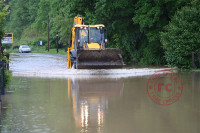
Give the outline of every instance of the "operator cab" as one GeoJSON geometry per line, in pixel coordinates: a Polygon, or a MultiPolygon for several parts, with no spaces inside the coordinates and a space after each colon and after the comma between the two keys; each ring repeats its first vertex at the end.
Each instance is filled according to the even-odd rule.
{"type": "Polygon", "coordinates": [[[75,48],[80,49],[104,49],[105,47],[105,42],[106,44],[105,37],[105,30],[104,25],[76,25],[75,28],[75,48]]]}

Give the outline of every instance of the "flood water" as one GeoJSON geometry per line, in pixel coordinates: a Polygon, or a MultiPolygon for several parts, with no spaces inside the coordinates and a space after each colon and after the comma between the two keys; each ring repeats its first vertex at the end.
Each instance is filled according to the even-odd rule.
{"type": "MultiPolygon", "coordinates": [[[[1,111],[1,119],[0,128],[2,133],[78,133],[200,133],[200,73],[196,72],[184,72],[176,71],[182,81],[183,85],[183,91],[181,96],[178,101],[171,105],[163,106],[156,104],[149,98],[147,91],[147,83],[150,75],[148,74],[132,76],[124,74],[120,77],[119,74],[113,75],[86,75],[85,70],[83,75],[79,74],[83,71],[71,75],[72,71],[68,76],[62,76],[48,75],[43,76],[35,74],[31,74],[35,69],[39,69],[42,67],[35,67],[32,70],[25,62],[26,70],[23,69],[22,65],[19,61],[23,62],[23,59],[33,58],[32,61],[38,57],[27,57],[23,55],[14,55],[12,61],[11,70],[15,73],[10,85],[7,89],[7,94],[1,99],[4,100],[1,111]],[[19,71],[26,71],[26,73],[22,72],[19,71]]],[[[47,57],[52,64],[55,64],[51,62],[61,62],[58,68],[65,69],[63,61],[66,57],[47,57]]],[[[47,67],[43,70],[50,69],[52,73],[55,69],[47,67]]],[[[38,64],[43,65],[49,64],[47,60],[43,63],[38,64]]]]}

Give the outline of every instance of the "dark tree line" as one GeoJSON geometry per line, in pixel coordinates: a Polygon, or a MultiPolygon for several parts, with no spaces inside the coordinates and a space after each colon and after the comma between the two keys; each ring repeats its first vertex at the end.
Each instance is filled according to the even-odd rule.
{"type": "Polygon", "coordinates": [[[120,48],[123,52],[123,58],[128,63],[147,65],[159,65],[168,64],[172,66],[177,66],[181,68],[191,68],[191,52],[198,49],[200,37],[199,19],[200,9],[198,0],[11,0],[10,5],[10,9],[11,11],[7,18],[7,24],[6,29],[10,32],[14,32],[14,34],[18,43],[28,43],[33,44],[39,39],[44,41],[47,40],[47,15],[49,15],[50,21],[50,33],[51,43],[55,44],[56,33],[58,30],[60,37],[60,43],[65,45],[69,42],[71,29],[73,22],[73,17],[78,15],[85,17],[85,24],[104,24],[108,30],[109,47],[115,47],[120,48]]]}

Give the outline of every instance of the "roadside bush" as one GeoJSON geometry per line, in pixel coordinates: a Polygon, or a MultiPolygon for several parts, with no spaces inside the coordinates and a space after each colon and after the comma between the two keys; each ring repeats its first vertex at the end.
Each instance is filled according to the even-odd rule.
{"type": "MultiPolygon", "coordinates": [[[[10,83],[12,76],[10,72],[8,72],[10,71],[5,68],[4,71],[5,76],[4,74],[5,78],[5,84],[7,87],[10,83]]],[[[1,60],[6,61],[4,62],[9,63],[9,56],[10,56],[9,52],[3,52],[3,56],[2,56],[1,60]]]]}
{"type": "Polygon", "coordinates": [[[12,48],[12,44],[2,44],[2,47],[7,48],[5,49],[9,49],[12,48]]]}
{"type": "Polygon", "coordinates": [[[179,10],[177,12],[174,16],[169,24],[165,27],[165,31],[161,33],[161,41],[165,50],[165,56],[166,60],[170,66],[174,66],[185,69],[190,69],[192,66],[192,51],[197,52],[200,47],[200,18],[200,2],[196,1],[193,1],[190,5],[186,6],[179,10]]]}
{"type": "Polygon", "coordinates": [[[3,71],[5,72],[5,84],[7,87],[10,83],[12,77],[11,73],[7,70],[3,71]]]}

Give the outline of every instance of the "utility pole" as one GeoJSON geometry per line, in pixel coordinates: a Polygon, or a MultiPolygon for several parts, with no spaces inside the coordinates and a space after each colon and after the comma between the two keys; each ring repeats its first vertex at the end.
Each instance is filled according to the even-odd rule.
{"type": "Polygon", "coordinates": [[[47,15],[47,24],[48,36],[48,53],[49,51],[49,15],[47,15]]]}
{"type": "Polygon", "coordinates": [[[58,52],[58,31],[56,35],[57,37],[57,54],[58,52]]]}

